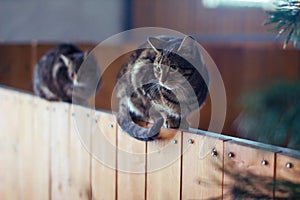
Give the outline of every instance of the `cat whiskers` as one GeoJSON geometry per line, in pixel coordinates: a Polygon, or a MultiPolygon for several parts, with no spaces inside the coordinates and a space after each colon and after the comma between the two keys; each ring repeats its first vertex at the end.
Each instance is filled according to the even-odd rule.
{"type": "Polygon", "coordinates": [[[155,83],[149,87],[145,90],[146,92],[147,93],[152,94],[156,94],[158,92],[159,84],[157,83],[155,83]]]}
{"type": "Polygon", "coordinates": [[[186,99],[187,94],[186,96],[185,91],[188,89],[183,86],[179,84],[176,84],[177,88],[176,86],[172,91],[175,95],[176,97],[179,101],[180,102],[184,100],[185,99],[186,99]]]}

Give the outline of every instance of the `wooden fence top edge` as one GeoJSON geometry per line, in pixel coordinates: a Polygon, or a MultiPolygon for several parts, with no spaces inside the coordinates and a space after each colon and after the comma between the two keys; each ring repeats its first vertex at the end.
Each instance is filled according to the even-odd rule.
{"type": "MultiPolygon", "coordinates": [[[[245,139],[229,136],[225,135],[221,133],[217,133],[191,128],[187,131],[182,130],[178,130],[184,133],[188,133],[206,136],[227,142],[237,143],[244,146],[249,146],[255,148],[256,148],[281,154],[298,159],[300,159],[300,151],[283,147],[281,147],[269,144],[262,143],[245,139]]],[[[32,96],[33,99],[40,99],[42,98],[38,97],[31,93],[27,91],[16,89],[8,86],[2,85],[0,83],[0,92],[2,91],[6,91],[6,93],[11,93],[15,95],[22,94],[28,95],[32,96]]],[[[95,110],[95,112],[100,114],[103,113],[113,115],[112,111],[100,109],[95,110]]],[[[62,102],[58,102],[64,104],[68,104],[70,103],[62,102]]],[[[91,109],[90,107],[86,107],[86,109],[91,109]]],[[[55,102],[50,102],[53,103],[57,103],[55,102]]]]}

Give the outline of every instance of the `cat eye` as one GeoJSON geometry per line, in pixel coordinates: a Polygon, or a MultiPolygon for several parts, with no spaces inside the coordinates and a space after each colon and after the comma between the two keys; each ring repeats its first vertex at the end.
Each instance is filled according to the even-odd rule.
{"type": "Polygon", "coordinates": [[[75,72],[72,72],[71,74],[71,78],[74,78],[75,76],[75,72]]]}
{"type": "Polygon", "coordinates": [[[177,70],[177,66],[173,65],[170,65],[170,70],[172,71],[176,71],[177,70]]]}

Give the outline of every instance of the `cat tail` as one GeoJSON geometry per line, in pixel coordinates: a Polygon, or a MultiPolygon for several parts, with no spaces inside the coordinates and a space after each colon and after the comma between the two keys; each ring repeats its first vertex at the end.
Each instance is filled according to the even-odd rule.
{"type": "Polygon", "coordinates": [[[129,109],[124,105],[121,107],[123,107],[122,111],[117,114],[117,121],[120,126],[122,130],[129,134],[131,136],[139,140],[144,141],[151,141],[155,139],[159,135],[161,127],[163,126],[164,120],[161,116],[157,121],[153,123],[152,127],[148,128],[145,128],[140,126],[133,121],[129,113],[129,109]]]}

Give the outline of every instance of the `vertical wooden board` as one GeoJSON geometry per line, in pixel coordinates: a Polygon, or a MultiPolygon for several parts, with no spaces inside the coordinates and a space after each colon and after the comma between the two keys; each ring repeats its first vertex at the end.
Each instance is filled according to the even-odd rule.
{"type": "Polygon", "coordinates": [[[233,142],[227,141],[224,145],[224,179],[223,198],[229,198],[234,199],[239,198],[262,199],[273,199],[274,181],[275,152],[266,151],[257,147],[251,146],[245,146],[233,142]]]}
{"type": "Polygon", "coordinates": [[[184,133],[183,138],[182,179],[182,199],[221,199],[222,195],[222,190],[223,174],[222,170],[223,166],[223,141],[216,138],[212,138],[205,136],[201,135],[197,135],[189,133],[184,133]],[[216,154],[212,155],[213,150],[215,150],[216,154]]]}
{"type": "MultiPolygon", "coordinates": [[[[19,175],[18,180],[19,178],[19,182],[21,189],[20,193],[23,198],[30,198],[34,195],[35,191],[34,187],[35,183],[32,178],[31,174],[35,172],[34,167],[34,163],[40,162],[34,159],[33,154],[33,130],[33,97],[30,95],[19,93],[17,103],[19,103],[20,107],[18,111],[19,119],[18,129],[19,151],[20,158],[18,159],[19,175]]],[[[36,144],[37,146],[40,144],[36,144]]]]}
{"type": "Polygon", "coordinates": [[[180,199],[181,170],[181,149],[182,133],[177,131],[173,130],[162,129],[160,135],[160,139],[147,143],[147,184],[146,191],[147,199],[180,199]]]}
{"type": "Polygon", "coordinates": [[[70,166],[70,151],[69,153],[70,148],[69,144],[70,138],[70,128],[69,113],[70,109],[69,104],[65,103],[56,102],[52,102],[51,115],[51,133],[50,131],[51,139],[51,199],[55,200],[58,199],[70,199],[70,170],[69,172],[70,166]]]}
{"type": "Polygon", "coordinates": [[[0,89],[0,152],[0,199],[21,199],[21,190],[19,180],[18,162],[20,158],[19,143],[18,135],[19,131],[18,126],[19,121],[18,114],[18,110],[21,105],[17,102],[18,94],[15,92],[11,92],[4,89],[0,89]]]}
{"type": "Polygon", "coordinates": [[[146,161],[146,142],[135,139],[131,137],[121,130],[121,129],[118,125],[117,134],[117,142],[118,146],[117,157],[117,199],[121,200],[126,199],[138,200],[145,199],[145,195],[146,161]]]}
{"type": "Polygon", "coordinates": [[[32,167],[32,173],[30,173],[31,178],[34,185],[34,191],[33,195],[31,199],[49,199],[50,195],[50,116],[51,106],[50,102],[41,99],[37,97],[33,99],[33,126],[32,147],[32,152],[33,162],[31,163],[32,167]]]}
{"type": "Polygon", "coordinates": [[[70,155],[69,159],[70,165],[69,164],[70,176],[69,182],[70,186],[70,199],[91,199],[91,191],[90,168],[90,163],[91,159],[90,154],[91,124],[91,109],[75,105],[71,106],[70,130],[70,150],[69,148],[70,155]]]}
{"type": "Polygon", "coordinates": [[[95,120],[92,126],[92,153],[91,151],[93,157],[92,162],[92,192],[94,200],[107,199],[116,199],[116,150],[117,152],[116,137],[117,127],[115,117],[111,115],[102,112],[95,112],[95,120]]]}
{"type": "Polygon", "coordinates": [[[300,199],[300,161],[299,156],[297,159],[284,154],[277,154],[276,157],[276,170],[275,191],[275,198],[299,199],[300,199]]]}

